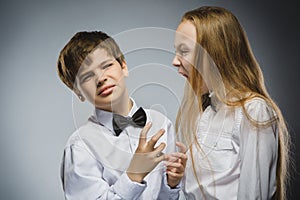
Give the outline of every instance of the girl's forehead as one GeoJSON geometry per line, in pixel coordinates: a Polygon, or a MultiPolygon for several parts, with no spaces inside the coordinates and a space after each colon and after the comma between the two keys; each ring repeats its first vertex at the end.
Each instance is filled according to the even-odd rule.
{"type": "Polygon", "coordinates": [[[190,22],[189,21],[185,21],[180,23],[176,31],[175,40],[175,47],[176,47],[182,44],[185,44],[189,46],[194,46],[197,40],[196,29],[194,25],[190,22]]]}
{"type": "Polygon", "coordinates": [[[189,21],[184,21],[180,23],[177,28],[176,32],[176,36],[189,38],[190,39],[196,41],[197,32],[195,27],[193,23],[189,21]]]}

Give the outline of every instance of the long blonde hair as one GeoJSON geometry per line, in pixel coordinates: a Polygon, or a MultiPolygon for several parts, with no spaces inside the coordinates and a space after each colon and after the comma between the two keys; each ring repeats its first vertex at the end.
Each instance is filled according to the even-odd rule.
{"type": "MultiPolygon", "coordinates": [[[[199,54],[199,48],[204,49],[213,61],[220,75],[227,94],[237,100],[233,101],[226,98],[217,84],[211,86],[217,98],[228,106],[241,106],[248,119],[256,126],[269,126],[276,121],[279,135],[278,159],[276,177],[277,190],[276,191],[276,198],[281,200],[286,198],[286,185],[288,178],[290,139],[284,118],[279,108],[269,95],[265,86],[262,72],[253,54],[247,36],[237,18],[230,12],[224,8],[205,6],[185,13],[182,18],[182,22],[188,21],[194,24],[197,32],[197,43],[200,47],[196,50],[195,61],[193,70],[186,87],[185,93],[176,120],[176,132],[181,134],[188,144],[196,143],[199,148],[201,148],[196,138],[197,118],[203,112],[202,105],[203,101],[201,97],[203,93],[202,88],[204,81],[199,68],[201,60],[199,54]],[[264,123],[260,123],[253,120],[246,111],[245,107],[245,103],[255,97],[259,97],[265,100],[270,107],[276,112],[270,120],[264,123]]],[[[190,147],[193,169],[199,185],[200,190],[202,190],[195,169],[195,162],[193,158],[192,148],[190,147]]]]}

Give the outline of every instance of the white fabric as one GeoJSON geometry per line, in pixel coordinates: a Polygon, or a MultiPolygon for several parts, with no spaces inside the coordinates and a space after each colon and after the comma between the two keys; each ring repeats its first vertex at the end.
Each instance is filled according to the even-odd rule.
{"type": "MultiPolygon", "coordinates": [[[[141,128],[136,128],[129,126],[117,137],[114,132],[112,126],[112,113],[101,110],[96,110],[95,115],[90,118],[88,122],[73,133],[70,137],[64,149],[64,153],[61,170],[61,176],[66,199],[82,199],[86,200],[103,199],[107,199],[111,200],[116,199],[142,199],[146,200],[153,199],[178,199],[179,195],[179,187],[172,189],[167,185],[164,163],[162,162],[149,174],[145,178],[143,183],[132,182],[126,174],[126,170],[135,151],[138,145],[141,128]]],[[[158,146],[162,141],[168,145],[164,152],[165,153],[175,152],[175,136],[172,124],[167,118],[157,111],[145,109],[147,116],[147,122],[151,121],[153,125],[147,136],[149,138],[156,133],[159,129],[163,128],[167,131],[158,142],[158,146]]],[[[133,100],[133,106],[128,116],[132,116],[138,108],[133,100]]]]}
{"type": "MultiPolygon", "coordinates": [[[[264,128],[257,128],[252,125],[240,107],[234,108],[223,106],[215,111],[210,105],[199,119],[197,133],[197,139],[203,151],[198,151],[194,143],[193,146],[193,152],[198,179],[200,183],[202,191],[200,189],[194,175],[192,167],[192,160],[190,156],[190,151],[186,152],[189,156],[184,181],[184,191],[187,199],[213,199],[230,200],[237,199],[242,200],[267,199],[271,199],[276,190],[276,170],[278,151],[278,134],[275,125],[264,128]],[[204,192],[206,198],[202,197],[204,192]]],[[[274,111],[267,105],[265,101],[259,98],[255,98],[246,103],[246,109],[252,119],[262,122],[269,120],[274,111]]]]}

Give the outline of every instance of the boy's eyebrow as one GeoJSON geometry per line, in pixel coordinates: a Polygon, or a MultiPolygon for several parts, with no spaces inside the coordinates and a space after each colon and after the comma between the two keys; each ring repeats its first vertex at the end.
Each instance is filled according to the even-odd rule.
{"type": "Polygon", "coordinates": [[[83,61],[80,66],[78,72],[78,74],[81,74],[92,62],[92,61],[89,57],[88,55],[83,61]]]}
{"type": "Polygon", "coordinates": [[[98,66],[102,66],[108,62],[114,61],[114,59],[113,58],[109,58],[101,62],[98,66]]]}

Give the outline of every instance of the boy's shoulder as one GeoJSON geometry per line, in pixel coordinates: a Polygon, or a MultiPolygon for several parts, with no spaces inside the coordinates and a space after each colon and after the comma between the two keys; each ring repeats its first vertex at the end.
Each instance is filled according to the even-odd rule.
{"type": "Polygon", "coordinates": [[[157,110],[144,108],[145,111],[147,116],[147,122],[151,121],[153,125],[155,124],[159,126],[166,127],[173,126],[173,125],[170,119],[165,115],[158,111],[157,110]]]}
{"type": "Polygon", "coordinates": [[[153,109],[143,108],[145,111],[147,115],[147,117],[149,117],[151,119],[155,121],[166,120],[166,122],[170,122],[170,119],[164,114],[158,111],[153,109]]]}
{"type": "Polygon", "coordinates": [[[94,121],[93,117],[90,117],[87,122],[76,129],[69,137],[67,141],[65,146],[67,147],[73,145],[79,145],[79,146],[83,145],[83,138],[85,138],[85,135],[89,134],[98,134],[105,131],[103,126],[101,126],[94,121]]]}

